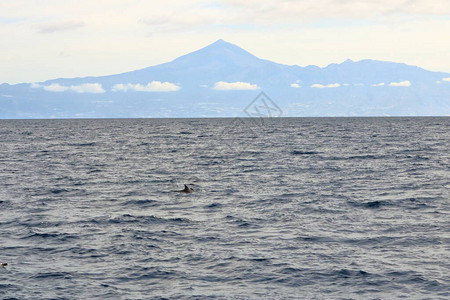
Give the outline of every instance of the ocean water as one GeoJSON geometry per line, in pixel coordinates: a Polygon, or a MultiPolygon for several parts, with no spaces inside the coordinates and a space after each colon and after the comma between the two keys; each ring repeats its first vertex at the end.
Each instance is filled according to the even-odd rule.
{"type": "Polygon", "coordinates": [[[0,261],[9,265],[0,269],[0,299],[450,299],[450,118],[315,118],[239,119],[126,119],[104,120],[0,120],[0,261]],[[191,194],[176,193],[185,183],[196,190],[191,194]]]}

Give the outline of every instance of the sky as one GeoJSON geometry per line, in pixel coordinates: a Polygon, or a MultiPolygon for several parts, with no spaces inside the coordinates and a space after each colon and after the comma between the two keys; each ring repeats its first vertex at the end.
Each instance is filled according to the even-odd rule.
{"type": "Polygon", "coordinates": [[[170,61],[180,56],[199,49],[219,39],[223,39],[239,46],[259,57],[280,63],[299,66],[316,65],[323,67],[331,63],[339,63],[349,59],[355,60],[370,59],[399,62],[420,66],[428,70],[450,72],[450,0],[280,0],[276,1],[256,0],[166,0],[162,1],[126,0],[0,0],[0,83],[42,82],[49,79],[108,75],[135,70],[170,61]]]}

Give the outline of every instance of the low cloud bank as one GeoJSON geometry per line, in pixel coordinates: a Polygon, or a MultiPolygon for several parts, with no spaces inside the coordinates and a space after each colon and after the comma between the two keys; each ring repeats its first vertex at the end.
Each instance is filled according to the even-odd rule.
{"type": "Polygon", "coordinates": [[[58,83],[53,83],[49,85],[43,85],[35,83],[33,83],[29,86],[32,88],[41,88],[45,90],[46,91],[54,92],[58,92],[73,91],[79,93],[104,93],[105,91],[100,83],[89,83],[78,85],[65,86],[58,83]]]}
{"type": "Polygon", "coordinates": [[[149,82],[147,85],[137,84],[130,84],[132,83],[124,84],[115,84],[112,89],[113,92],[121,91],[125,92],[131,90],[129,91],[148,92],[166,92],[177,91],[182,88],[181,87],[175,84],[169,82],[151,81],[153,82],[149,82]]]}
{"type": "Polygon", "coordinates": [[[325,85],[319,84],[315,84],[311,85],[311,88],[335,88],[340,87],[340,84],[339,83],[336,83],[332,84],[325,85]]]}
{"type": "Polygon", "coordinates": [[[407,81],[396,82],[392,82],[388,85],[390,86],[397,87],[407,87],[411,86],[411,85],[410,81],[406,80],[407,81]]]}
{"type": "Polygon", "coordinates": [[[260,89],[258,85],[245,82],[228,82],[220,81],[215,83],[213,89],[216,90],[255,90],[260,89]]]}

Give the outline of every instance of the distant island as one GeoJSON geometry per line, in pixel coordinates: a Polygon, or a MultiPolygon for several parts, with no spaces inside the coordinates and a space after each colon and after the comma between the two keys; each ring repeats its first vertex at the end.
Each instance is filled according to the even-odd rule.
{"type": "Polygon", "coordinates": [[[0,85],[0,119],[55,118],[146,118],[169,117],[223,117],[246,116],[244,110],[263,91],[280,110],[280,116],[294,117],[349,116],[450,116],[450,73],[432,72],[418,67],[399,63],[370,60],[354,61],[348,60],[340,64],[331,64],[326,67],[309,66],[305,67],[284,65],[259,58],[237,46],[221,39],[199,50],[180,57],[170,62],[134,71],[110,76],[54,79],[43,82],[10,85],[5,83],[0,85]]]}

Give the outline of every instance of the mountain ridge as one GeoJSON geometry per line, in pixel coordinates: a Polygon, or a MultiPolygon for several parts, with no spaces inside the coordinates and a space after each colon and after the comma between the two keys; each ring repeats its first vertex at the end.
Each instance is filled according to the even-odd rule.
{"type": "Polygon", "coordinates": [[[286,65],[259,58],[238,46],[219,39],[213,43],[168,62],[132,71],[97,77],[59,78],[31,84],[0,85],[0,118],[141,117],[230,117],[243,114],[243,109],[262,91],[269,95],[283,110],[286,116],[355,116],[404,115],[450,115],[450,78],[450,73],[429,71],[413,65],[367,59],[356,61],[348,59],[341,63],[332,63],[324,67],[286,65]]]}

